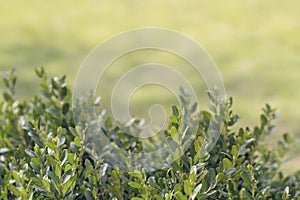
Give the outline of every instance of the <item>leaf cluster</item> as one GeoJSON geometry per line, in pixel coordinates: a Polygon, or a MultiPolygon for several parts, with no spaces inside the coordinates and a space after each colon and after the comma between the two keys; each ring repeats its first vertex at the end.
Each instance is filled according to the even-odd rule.
{"type": "MultiPolygon", "coordinates": [[[[16,97],[15,87],[17,79],[14,71],[1,72],[6,89],[3,93],[3,99],[0,103],[0,199],[130,199],[134,200],[151,199],[159,200],[230,199],[299,199],[300,193],[300,172],[285,177],[280,169],[288,150],[294,143],[293,137],[285,133],[276,148],[271,148],[264,143],[265,137],[274,131],[273,120],[277,118],[278,111],[267,104],[260,117],[260,125],[253,127],[237,128],[236,124],[239,118],[232,110],[233,98],[221,99],[217,90],[208,93],[211,102],[208,106],[209,110],[199,110],[197,104],[191,102],[188,94],[184,90],[181,97],[182,107],[173,106],[168,126],[163,132],[164,137],[175,146],[170,165],[154,171],[149,172],[141,168],[131,169],[129,165],[126,173],[117,166],[112,166],[109,160],[96,153],[95,149],[88,146],[85,141],[89,139],[86,134],[90,129],[95,130],[100,125],[102,133],[117,147],[129,153],[142,152],[145,147],[138,138],[127,134],[124,130],[135,132],[139,130],[142,120],[134,119],[129,123],[121,125],[106,115],[100,108],[100,98],[95,98],[91,95],[84,99],[77,99],[76,106],[77,111],[91,109],[90,102],[99,112],[97,119],[97,127],[83,122],[75,125],[74,119],[80,115],[74,116],[71,107],[71,93],[66,83],[66,76],[49,78],[42,67],[35,71],[41,79],[41,94],[29,100],[21,100],[16,97]],[[187,141],[192,137],[192,143],[187,141]]],[[[106,141],[100,140],[98,148],[105,149],[106,141]]],[[[110,152],[103,151],[103,154],[115,155],[110,152]]],[[[90,116],[83,116],[88,122],[90,116]]]]}

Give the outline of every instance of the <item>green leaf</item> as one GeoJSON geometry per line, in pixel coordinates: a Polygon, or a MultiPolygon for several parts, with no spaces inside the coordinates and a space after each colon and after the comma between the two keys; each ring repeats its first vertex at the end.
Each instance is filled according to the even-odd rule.
{"type": "Polygon", "coordinates": [[[201,182],[200,184],[196,186],[191,196],[191,199],[194,200],[196,198],[202,187],[202,186],[201,182]]]}
{"type": "Polygon", "coordinates": [[[39,171],[40,169],[40,167],[39,166],[34,164],[35,163],[30,162],[30,165],[34,170],[39,171]]]}
{"type": "Polygon", "coordinates": [[[74,164],[74,160],[75,154],[73,153],[68,153],[68,161],[70,164],[74,164]]]}
{"type": "Polygon", "coordinates": [[[64,165],[68,158],[68,150],[66,149],[64,149],[60,157],[61,165],[61,166],[64,165]]]}
{"type": "Polygon", "coordinates": [[[46,144],[45,142],[46,146],[52,150],[55,150],[56,149],[56,145],[50,142],[46,142],[46,144]]]}
{"type": "Polygon", "coordinates": [[[73,142],[71,142],[70,145],[70,147],[72,151],[73,152],[77,154],[79,154],[79,149],[77,145],[73,142]]]}
{"type": "Polygon", "coordinates": [[[219,183],[222,182],[228,178],[227,176],[226,176],[222,173],[218,173],[216,177],[216,181],[219,183]]]}
{"type": "Polygon", "coordinates": [[[208,197],[216,193],[218,191],[216,190],[211,190],[210,192],[206,194],[206,197],[208,197]]]}
{"type": "Polygon", "coordinates": [[[224,158],[223,161],[223,165],[226,170],[232,168],[233,164],[232,163],[228,158],[224,158]]]}
{"type": "Polygon", "coordinates": [[[55,175],[59,177],[61,176],[61,168],[59,164],[58,163],[55,167],[55,175]]]}
{"type": "Polygon", "coordinates": [[[227,182],[227,190],[231,192],[231,193],[235,191],[236,191],[236,186],[235,181],[234,183],[232,179],[228,179],[227,182]]]}
{"type": "Polygon", "coordinates": [[[157,184],[155,180],[155,177],[152,176],[148,178],[148,186],[152,187],[153,188],[157,187],[157,184]]]}
{"type": "Polygon", "coordinates": [[[134,188],[140,189],[143,188],[141,184],[137,182],[129,182],[128,185],[134,188]]]}
{"type": "Polygon", "coordinates": [[[179,124],[178,118],[174,115],[171,115],[169,118],[171,121],[172,122],[176,124],[179,124]]]}
{"type": "Polygon", "coordinates": [[[172,193],[166,193],[165,196],[165,200],[171,200],[171,199],[173,195],[172,193]]]}
{"type": "Polygon", "coordinates": [[[176,191],[174,195],[176,199],[177,200],[187,200],[189,199],[185,196],[179,191],[177,191],[177,193],[176,191]]]}
{"type": "Polygon", "coordinates": [[[56,83],[57,77],[53,77],[55,78],[51,78],[51,83],[54,89],[58,89],[59,87],[57,81],[56,83]]]}
{"type": "Polygon", "coordinates": [[[190,170],[190,173],[189,180],[192,181],[194,180],[197,174],[197,167],[196,166],[192,166],[190,170]]]}
{"type": "Polygon", "coordinates": [[[46,159],[49,164],[53,166],[54,166],[58,163],[57,162],[52,156],[48,155],[46,155],[46,159]]]}
{"type": "Polygon", "coordinates": [[[89,159],[85,159],[84,164],[86,168],[92,165],[92,164],[89,159]]]}
{"type": "Polygon", "coordinates": [[[156,200],[165,200],[160,196],[158,195],[154,195],[155,199],[156,200]]]}
{"type": "Polygon", "coordinates": [[[8,188],[13,194],[14,195],[17,197],[21,196],[20,195],[20,192],[18,188],[17,188],[13,185],[12,184],[8,184],[7,186],[8,188]]]}
{"type": "Polygon", "coordinates": [[[38,67],[40,68],[36,68],[35,71],[38,77],[41,78],[42,78],[45,73],[44,68],[42,67],[38,67]]]}
{"type": "Polygon", "coordinates": [[[132,172],[128,172],[128,173],[130,176],[138,178],[140,181],[142,179],[142,175],[141,172],[140,172],[136,170],[137,171],[132,172]]]}
{"type": "Polygon", "coordinates": [[[5,93],[4,91],[3,96],[6,102],[7,101],[8,103],[8,101],[12,101],[12,97],[6,92],[5,93]]]}
{"type": "Polygon", "coordinates": [[[171,137],[177,144],[179,141],[179,135],[175,126],[172,126],[170,130],[171,137]]]}
{"type": "Polygon", "coordinates": [[[284,141],[289,144],[293,143],[293,139],[290,134],[286,133],[285,133],[283,137],[284,137],[284,141]]]}
{"type": "Polygon", "coordinates": [[[65,103],[62,108],[62,113],[65,115],[68,113],[70,105],[69,103],[65,103]]]}
{"type": "Polygon", "coordinates": [[[72,173],[72,170],[71,170],[67,171],[67,172],[63,174],[62,178],[63,182],[62,184],[64,184],[68,182],[72,176],[71,177],[72,173]]]}
{"type": "Polygon", "coordinates": [[[175,185],[174,188],[174,192],[181,191],[182,189],[181,183],[180,185],[179,183],[175,185]]]}
{"type": "Polygon", "coordinates": [[[49,177],[58,185],[59,183],[59,178],[51,171],[49,171],[47,172],[49,177]]]}
{"type": "Polygon", "coordinates": [[[75,128],[71,127],[69,129],[72,135],[75,137],[79,136],[75,128]]]}
{"type": "Polygon", "coordinates": [[[33,158],[37,158],[37,156],[34,152],[34,151],[27,149],[25,149],[25,153],[31,157],[33,158]]]}
{"type": "Polygon", "coordinates": [[[202,111],[200,112],[206,122],[210,122],[211,120],[211,114],[209,112],[205,111],[202,111]]]}
{"type": "Polygon", "coordinates": [[[268,186],[262,190],[262,194],[265,196],[269,195],[270,191],[270,186],[268,186]]]}
{"type": "Polygon", "coordinates": [[[249,200],[252,200],[253,198],[249,192],[244,188],[243,187],[241,191],[242,197],[243,197],[249,200]]]}
{"type": "Polygon", "coordinates": [[[261,126],[263,127],[267,125],[268,124],[268,120],[265,115],[261,115],[261,126]]]}
{"type": "Polygon", "coordinates": [[[73,166],[69,164],[66,164],[64,167],[64,171],[68,171],[73,169],[73,166]]]}
{"type": "Polygon", "coordinates": [[[17,183],[20,183],[20,174],[18,172],[14,171],[13,170],[12,175],[14,179],[17,183]]]}
{"type": "Polygon", "coordinates": [[[66,138],[67,137],[61,136],[63,137],[59,138],[58,146],[60,147],[61,146],[64,144],[65,144],[66,138]]]}
{"type": "Polygon", "coordinates": [[[86,178],[90,175],[93,170],[94,169],[92,165],[91,165],[85,169],[84,177],[86,178]]]}
{"type": "Polygon", "coordinates": [[[209,175],[210,187],[212,187],[216,182],[216,177],[215,170],[211,168],[210,170],[209,168],[209,175]]]}
{"type": "Polygon", "coordinates": [[[243,171],[240,173],[240,175],[244,181],[246,183],[244,184],[250,185],[251,183],[250,177],[249,177],[248,173],[247,173],[243,171]]]}
{"type": "Polygon", "coordinates": [[[42,181],[43,188],[47,191],[49,192],[50,190],[50,185],[48,181],[44,179],[42,181]]]}
{"type": "Polygon", "coordinates": [[[191,195],[193,193],[193,189],[194,189],[193,185],[189,180],[185,180],[187,181],[184,181],[184,192],[189,195],[191,195]]]}
{"type": "Polygon", "coordinates": [[[181,148],[176,148],[174,152],[173,158],[176,159],[176,163],[177,163],[179,167],[180,164],[180,159],[179,158],[181,157],[181,153],[182,153],[180,149],[181,148]]]}
{"type": "Polygon", "coordinates": [[[85,198],[88,200],[95,200],[95,198],[93,196],[91,191],[89,190],[91,189],[87,189],[85,192],[85,198]]]}
{"type": "Polygon", "coordinates": [[[35,165],[37,166],[41,165],[41,162],[39,158],[31,158],[31,162],[35,165]]]}
{"type": "Polygon", "coordinates": [[[235,172],[236,172],[236,168],[231,168],[227,170],[226,169],[225,174],[227,176],[229,176],[235,172]]]}
{"type": "Polygon", "coordinates": [[[175,106],[173,104],[172,109],[173,116],[174,114],[177,118],[179,115],[179,109],[175,106]]]}
{"type": "Polygon", "coordinates": [[[232,154],[234,158],[237,158],[239,153],[239,151],[236,145],[233,145],[231,150],[231,154],[232,154]]]}
{"type": "Polygon", "coordinates": [[[70,179],[64,184],[63,184],[62,188],[63,190],[63,194],[65,194],[70,190],[73,183],[73,181],[74,180],[70,179]]]}
{"type": "Polygon", "coordinates": [[[79,137],[75,137],[74,142],[77,147],[81,147],[81,141],[79,137]]]}

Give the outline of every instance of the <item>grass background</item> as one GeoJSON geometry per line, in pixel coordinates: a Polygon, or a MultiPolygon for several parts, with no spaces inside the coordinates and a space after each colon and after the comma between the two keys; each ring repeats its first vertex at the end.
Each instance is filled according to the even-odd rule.
{"type": "MultiPolygon", "coordinates": [[[[270,1],[249,0],[191,1],[168,0],[164,1],[155,0],[149,1],[98,1],[94,0],[82,1],[63,0],[58,2],[30,0],[23,2],[12,0],[8,1],[0,0],[0,70],[4,71],[13,67],[17,69],[18,79],[18,95],[25,98],[38,93],[38,85],[39,81],[34,75],[33,69],[43,65],[51,75],[57,75],[66,74],[71,87],[76,73],[84,59],[94,47],[111,36],[130,29],[147,26],[154,26],[173,29],[189,36],[198,42],[205,48],[217,65],[224,81],[227,93],[235,99],[234,109],[242,118],[240,124],[245,125],[259,124],[259,114],[263,105],[267,102],[281,109],[281,116],[276,122],[278,131],[267,141],[272,145],[281,133],[288,132],[300,136],[299,120],[300,112],[300,94],[299,89],[300,77],[300,1],[290,0],[282,1],[278,0],[270,1]]],[[[129,65],[145,60],[160,57],[160,61],[172,60],[171,64],[181,66],[185,65],[174,58],[161,54],[149,54],[149,59],[142,56],[130,56],[123,64],[129,65]]],[[[289,172],[300,167],[299,148],[294,148],[295,157],[285,165],[289,172]]],[[[139,94],[139,98],[149,98],[149,95],[139,94]]],[[[111,71],[113,77],[122,71],[111,71]]],[[[150,93],[160,92],[152,89],[150,93]]],[[[4,89],[1,83],[0,90],[4,89]]]]}

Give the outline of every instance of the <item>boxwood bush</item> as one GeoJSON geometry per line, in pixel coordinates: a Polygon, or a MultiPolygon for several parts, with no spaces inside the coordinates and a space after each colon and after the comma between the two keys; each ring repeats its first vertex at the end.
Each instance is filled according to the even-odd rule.
{"type": "MultiPolygon", "coordinates": [[[[189,110],[200,121],[195,132],[195,139],[190,146],[186,148],[182,156],[171,163],[169,167],[150,172],[140,169],[125,172],[107,162],[88,149],[83,141],[86,129],[84,125],[75,125],[71,105],[71,93],[65,81],[66,77],[56,78],[49,78],[42,67],[35,71],[41,79],[41,95],[32,97],[29,101],[16,98],[16,77],[14,71],[1,72],[6,89],[3,93],[3,100],[0,104],[0,199],[131,199],[136,200],[145,199],[166,200],[221,199],[299,199],[300,189],[299,178],[300,172],[286,176],[279,170],[285,159],[285,155],[295,140],[288,134],[283,134],[283,138],[278,143],[277,147],[270,147],[265,144],[265,137],[274,131],[273,120],[277,117],[278,111],[266,104],[260,117],[260,125],[253,127],[240,128],[235,125],[239,118],[232,112],[232,97],[218,102],[215,93],[208,93],[211,100],[209,108],[205,111],[199,111],[193,106],[189,108],[188,97],[183,96],[183,105],[178,107],[172,106],[173,114],[170,118],[169,127],[164,130],[166,138],[178,142],[182,136],[180,129],[180,121],[184,120],[180,113],[189,110]],[[203,142],[207,136],[211,118],[221,113],[224,117],[221,133],[213,148],[207,153],[203,153],[203,142]]],[[[141,151],[142,147],[138,140],[124,133],[120,138],[121,131],[114,120],[108,116],[103,116],[101,127],[106,133],[108,137],[117,139],[119,148],[129,151],[141,151]]],[[[85,101],[93,101],[93,95],[79,101],[80,105],[85,105],[85,101]]],[[[99,106],[98,99],[93,105],[99,106]]],[[[132,126],[139,121],[135,120],[132,126]]]]}

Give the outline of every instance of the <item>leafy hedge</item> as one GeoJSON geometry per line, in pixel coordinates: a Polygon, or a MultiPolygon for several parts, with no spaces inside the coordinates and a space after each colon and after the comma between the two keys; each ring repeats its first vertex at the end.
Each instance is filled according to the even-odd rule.
{"type": "MultiPolygon", "coordinates": [[[[166,167],[152,172],[148,172],[142,169],[128,172],[123,172],[117,167],[110,166],[105,160],[98,159],[93,151],[88,151],[83,140],[86,128],[82,125],[75,126],[71,106],[71,93],[65,82],[65,76],[58,78],[49,78],[42,67],[35,71],[41,79],[41,95],[33,97],[30,101],[17,99],[15,93],[16,78],[13,70],[2,74],[6,89],[3,93],[4,100],[0,104],[0,199],[131,199],[135,200],[144,199],[174,199],[178,200],[195,199],[299,199],[300,194],[299,173],[286,176],[279,170],[285,154],[293,143],[293,139],[290,135],[284,134],[276,149],[271,149],[263,143],[266,135],[270,134],[274,129],[272,122],[277,116],[277,111],[268,105],[263,109],[263,113],[260,117],[261,124],[252,128],[233,128],[239,118],[232,111],[232,98],[227,99],[221,102],[217,102],[215,96],[210,94],[212,102],[209,111],[198,111],[193,108],[193,116],[201,120],[195,133],[196,137],[181,157],[172,162],[170,167],[166,167]],[[212,117],[221,113],[224,117],[222,133],[209,153],[203,153],[203,143],[208,133],[208,129],[212,117]]],[[[111,118],[103,117],[102,129],[106,131],[108,137],[118,139],[118,146],[128,151],[139,150],[143,148],[136,139],[126,134],[118,138],[122,132],[111,118]]],[[[169,128],[164,132],[167,138],[178,143],[182,136],[180,129],[180,121],[184,120],[180,113],[189,109],[187,102],[181,109],[174,106],[169,128]]],[[[100,103],[96,100],[95,107],[100,103]]],[[[92,100],[90,96],[85,101],[92,100]]],[[[131,126],[139,122],[136,120],[131,126]]]]}

